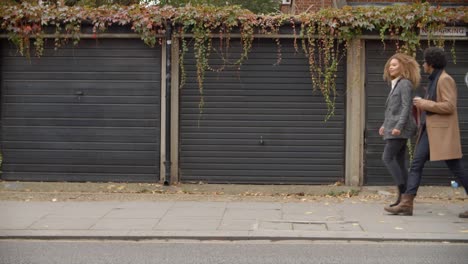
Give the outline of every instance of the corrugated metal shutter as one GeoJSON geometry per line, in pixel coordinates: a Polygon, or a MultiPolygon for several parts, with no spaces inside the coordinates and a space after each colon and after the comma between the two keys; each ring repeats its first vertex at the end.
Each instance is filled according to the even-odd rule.
{"type": "Polygon", "coordinates": [[[44,55],[40,58],[34,57],[30,59],[20,56],[12,44],[3,40],[1,61],[2,121],[2,152],[4,160],[2,178],[8,180],[73,181],[159,181],[159,164],[161,60],[161,48],[149,48],[140,40],[97,39],[99,40],[81,40],[78,46],[67,45],[54,52],[53,44],[47,46],[44,55]]]}
{"type": "MultiPolygon", "coordinates": [[[[337,99],[335,116],[326,122],[324,120],[327,112],[323,97],[319,92],[313,92],[310,78],[308,61],[302,53],[295,51],[292,40],[281,40],[281,63],[276,65],[278,53],[275,41],[270,39],[256,40],[248,60],[241,67],[227,66],[220,72],[207,72],[204,87],[205,101],[202,116],[198,107],[200,98],[197,86],[194,56],[191,50],[186,56],[187,84],[181,89],[180,142],[180,176],[182,182],[237,183],[254,183],[265,184],[269,183],[292,184],[328,184],[344,179],[344,137],[345,127],[344,104],[344,70],[341,66],[336,80],[340,95],[337,99]]],[[[212,69],[222,68],[224,59],[232,64],[240,54],[240,43],[232,41],[229,58],[222,58],[219,52],[214,54],[210,62],[212,69]]],[[[219,44],[215,43],[213,47],[218,50],[219,44]]]]}
{"type": "MultiPolygon", "coordinates": [[[[381,157],[385,143],[378,134],[378,129],[383,122],[385,101],[389,91],[388,85],[382,80],[383,69],[387,59],[394,53],[394,47],[392,43],[387,43],[387,47],[384,51],[381,41],[366,41],[366,61],[367,73],[366,77],[367,109],[366,146],[366,178],[365,183],[368,185],[394,185],[393,180],[381,160],[381,157]]],[[[456,64],[454,64],[452,56],[450,52],[452,43],[447,42],[447,57],[449,60],[446,70],[456,80],[458,91],[458,109],[463,149],[463,153],[468,154],[468,88],[465,84],[464,77],[468,70],[468,51],[467,47],[468,42],[464,41],[457,41],[455,46],[456,64]]],[[[450,171],[446,167],[445,162],[427,162],[423,172],[422,184],[427,185],[448,185],[451,179],[452,180],[450,171]]],[[[423,81],[420,87],[415,93],[420,95],[424,94],[422,87],[427,87],[427,74],[422,73],[422,77],[423,81]]],[[[421,64],[423,60],[422,50],[417,53],[417,60],[421,64]]],[[[468,168],[468,159],[464,157],[464,162],[465,168],[468,168]]]]}

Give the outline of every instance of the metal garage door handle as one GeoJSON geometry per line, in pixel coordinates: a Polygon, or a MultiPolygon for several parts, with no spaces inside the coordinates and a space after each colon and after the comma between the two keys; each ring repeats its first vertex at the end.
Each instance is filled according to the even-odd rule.
{"type": "Polygon", "coordinates": [[[259,143],[260,145],[264,145],[265,144],[263,139],[263,135],[262,137],[261,135],[259,143]]]}

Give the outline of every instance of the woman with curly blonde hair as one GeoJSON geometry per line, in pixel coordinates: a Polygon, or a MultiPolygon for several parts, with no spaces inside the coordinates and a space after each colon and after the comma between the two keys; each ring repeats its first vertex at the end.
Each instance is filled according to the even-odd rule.
{"type": "Polygon", "coordinates": [[[419,65],[413,57],[401,53],[397,53],[389,58],[384,68],[383,79],[389,83],[391,89],[387,98],[385,109],[385,118],[383,124],[379,130],[379,135],[382,136],[386,143],[382,157],[384,163],[397,185],[398,197],[396,202],[390,205],[390,207],[398,205],[401,200],[401,195],[405,192],[408,172],[405,160],[407,148],[406,145],[408,139],[414,136],[417,129],[417,126],[412,113],[412,90],[419,85],[421,78],[419,65]]]}

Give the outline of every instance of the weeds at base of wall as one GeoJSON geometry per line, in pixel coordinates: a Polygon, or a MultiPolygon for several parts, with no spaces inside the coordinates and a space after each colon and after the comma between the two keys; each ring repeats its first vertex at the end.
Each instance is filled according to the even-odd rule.
{"type": "Polygon", "coordinates": [[[360,191],[359,190],[351,189],[352,190],[345,191],[341,191],[337,192],[333,191],[328,192],[326,196],[335,197],[347,197],[347,198],[359,195],[360,191]]]}

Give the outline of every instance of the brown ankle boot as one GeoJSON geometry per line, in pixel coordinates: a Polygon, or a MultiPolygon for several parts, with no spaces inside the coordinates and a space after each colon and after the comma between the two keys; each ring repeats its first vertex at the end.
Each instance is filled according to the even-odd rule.
{"type": "Polygon", "coordinates": [[[468,211],[467,211],[460,213],[459,216],[461,218],[468,218],[468,211]]]}
{"type": "Polygon", "coordinates": [[[413,215],[413,204],[415,196],[415,195],[406,194],[402,194],[401,201],[397,206],[392,207],[388,206],[384,208],[384,210],[392,214],[397,215],[405,215],[409,216],[413,215]]]}

